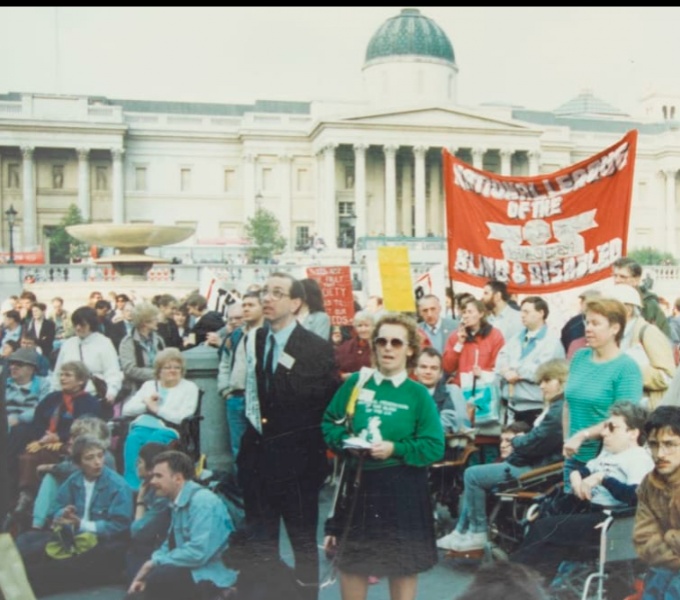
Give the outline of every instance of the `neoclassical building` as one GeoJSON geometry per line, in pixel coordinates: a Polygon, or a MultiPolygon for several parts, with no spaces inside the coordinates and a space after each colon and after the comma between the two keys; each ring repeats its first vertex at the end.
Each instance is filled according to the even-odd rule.
{"type": "MultiPolygon", "coordinates": [[[[12,205],[19,212],[14,241],[17,249],[30,250],[41,247],[70,204],[77,204],[85,218],[97,222],[195,225],[194,244],[241,240],[245,223],[259,205],[276,213],[292,251],[318,232],[330,247],[367,236],[405,236],[419,238],[445,235],[445,213],[441,157],[443,147],[479,168],[508,175],[528,175],[550,172],[579,161],[612,144],[634,127],[639,133],[629,247],[652,246],[678,254],[677,207],[677,177],[680,166],[680,124],[676,119],[680,98],[650,93],[642,102],[639,116],[627,115],[584,91],[551,112],[511,106],[460,106],[457,101],[458,66],[451,41],[439,25],[416,9],[405,9],[379,26],[367,45],[363,69],[365,95],[354,102],[289,102],[262,100],[251,105],[147,101],[99,97],[14,93],[0,95],[0,212],[12,205]]],[[[0,246],[8,247],[7,227],[1,227],[0,246]]]]}

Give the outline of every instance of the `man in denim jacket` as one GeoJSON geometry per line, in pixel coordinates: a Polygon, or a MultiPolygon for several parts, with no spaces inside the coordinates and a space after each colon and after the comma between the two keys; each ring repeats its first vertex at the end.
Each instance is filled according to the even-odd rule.
{"type": "Polygon", "coordinates": [[[143,598],[147,600],[185,600],[189,598],[228,598],[238,574],[223,564],[222,555],[227,548],[230,535],[234,528],[225,504],[212,492],[191,480],[194,473],[194,466],[190,458],[182,452],[168,451],[155,456],[151,484],[159,495],[165,496],[171,501],[172,519],[167,538],[163,544],[140,569],[129,588],[128,598],[143,598]]]}

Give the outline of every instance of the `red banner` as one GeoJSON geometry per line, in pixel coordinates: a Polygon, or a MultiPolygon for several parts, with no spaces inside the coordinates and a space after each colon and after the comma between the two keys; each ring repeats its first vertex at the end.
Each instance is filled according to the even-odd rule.
{"type": "Polygon", "coordinates": [[[590,158],[554,173],[528,177],[508,177],[475,169],[444,150],[443,163],[447,213],[449,277],[481,288],[487,280],[494,279],[506,282],[511,293],[548,293],[590,284],[611,276],[611,264],[626,253],[626,249],[637,138],[637,130],[632,130],[617,143],[590,158]]]}
{"type": "MultiPolygon", "coordinates": [[[[45,264],[45,257],[43,249],[31,252],[18,251],[14,252],[14,258],[15,264],[27,264],[32,265],[45,264]]],[[[9,260],[9,252],[0,252],[0,264],[7,264],[9,260]]]]}
{"type": "Polygon", "coordinates": [[[354,301],[352,291],[351,275],[349,266],[341,266],[337,267],[310,267],[306,269],[308,277],[317,281],[320,285],[323,297],[325,311],[330,316],[332,326],[352,325],[354,314],[354,301]]]}

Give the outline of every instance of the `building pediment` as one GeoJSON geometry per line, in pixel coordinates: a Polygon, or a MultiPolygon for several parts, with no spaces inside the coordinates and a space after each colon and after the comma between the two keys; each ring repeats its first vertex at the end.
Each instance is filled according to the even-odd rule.
{"type": "MultiPolygon", "coordinates": [[[[365,114],[342,119],[343,122],[369,126],[422,127],[466,129],[496,131],[502,130],[525,131],[532,131],[536,129],[527,124],[513,120],[510,116],[506,118],[498,115],[498,109],[489,109],[488,113],[484,111],[472,111],[435,107],[430,108],[393,111],[365,114]]],[[[504,111],[510,114],[510,110],[504,111]]]]}

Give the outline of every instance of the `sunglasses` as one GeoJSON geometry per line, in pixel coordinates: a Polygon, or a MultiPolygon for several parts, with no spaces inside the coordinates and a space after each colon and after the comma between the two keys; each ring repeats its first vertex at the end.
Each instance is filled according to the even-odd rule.
{"type": "Polygon", "coordinates": [[[374,342],[377,347],[384,348],[389,344],[392,348],[398,349],[402,348],[406,343],[404,340],[397,338],[391,338],[379,337],[375,338],[374,342]]]}

